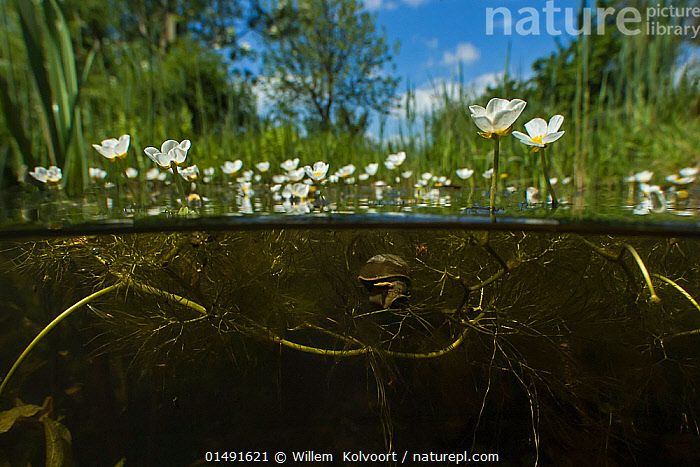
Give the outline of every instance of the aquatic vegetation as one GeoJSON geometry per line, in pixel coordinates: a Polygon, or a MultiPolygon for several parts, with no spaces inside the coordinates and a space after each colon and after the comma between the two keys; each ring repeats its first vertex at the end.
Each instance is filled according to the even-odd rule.
{"type": "MultiPolygon", "coordinates": [[[[12,378],[27,358],[59,323],[83,309],[92,319],[97,353],[115,352],[129,356],[131,368],[162,368],[178,374],[202,359],[227,355],[240,366],[286,348],[314,358],[328,358],[338,368],[352,365],[359,358],[373,376],[382,427],[388,448],[401,436],[401,399],[422,386],[405,381],[414,372],[438,372],[441,378],[468,377],[474,382],[442,394],[451,410],[464,411],[466,437],[488,436],[494,420],[516,418],[499,404],[529,407],[529,412],[517,416],[534,457],[546,462],[549,447],[587,432],[586,440],[619,439],[601,448],[602,458],[623,456],[614,446],[635,442],[635,433],[655,430],[639,416],[666,375],[677,374],[677,386],[697,387],[700,363],[688,345],[700,326],[696,281],[699,271],[693,259],[700,251],[697,242],[646,238],[626,239],[518,232],[268,230],[262,231],[172,233],[82,237],[17,244],[12,262],[21,274],[50,290],[55,303],[74,303],[46,325],[16,361],[0,388],[4,395],[22,390],[21,380],[12,378]]],[[[685,416],[694,424],[692,391],[658,410],[671,421],[685,416]]],[[[431,406],[442,404],[431,395],[431,406]]]]}
{"type": "Polygon", "coordinates": [[[313,166],[305,166],[304,169],[305,172],[308,177],[317,182],[325,178],[329,168],[329,164],[322,161],[317,161],[313,166]]]}
{"type": "Polygon", "coordinates": [[[564,135],[565,131],[559,131],[564,119],[563,115],[555,115],[550,120],[548,124],[544,119],[538,118],[534,119],[525,124],[528,135],[515,131],[512,134],[523,143],[529,146],[533,146],[532,152],[540,152],[542,167],[548,192],[552,199],[552,208],[555,209],[559,204],[551,183],[549,172],[549,166],[548,161],[545,155],[545,149],[552,143],[558,140],[564,135]]]}
{"type": "Polygon", "coordinates": [[[49,184],[57,184],[61,182],[62,178],[62,171],[59,167],[51,166],[47,169],[39,166],[34,169],[34,171],[28,173],[30,176],[42,183],[49,184]]]}
{"type": "Polygon", "coordinates": [[[518,99],[514,99],[511,101],[504,99],[494,98],[489,101],[486,108],[476,105],[470,105],[471,118],[480,130],[479,135],[485,138],[494,140],[493,166],[492,170],[490,200],[490,214],[492,222],[496,223],[495,210],[495,203],[498,177],[499,175],[498,165],[499,161],[499,141],[501,137],[509,135],[512,131],[513,125],[524,109],[526,105],[525,101],[518,99]]]}
{"type": "Polygon", "coordinates": [[[126,134],[121,136],[118,140],[114,138],[103,140],[100,145],[96,144],[92,145],[98,152],[108,160],[112,161],[126,158],[130,143],[130,135],[126,134]]]}
{"type": "Polygon", "coordinates": [[[165,170],[171,169],[173,166],[177,167],[184,166],[187,155],[187,153],[191,146],[191,142],[186,139],[179,143],[174,140],[166,140],[161,146],[160,150],[154,147],[148,147],[144,149],[144,153],[155,163],[157,164],[160,169],[165,170]]]}

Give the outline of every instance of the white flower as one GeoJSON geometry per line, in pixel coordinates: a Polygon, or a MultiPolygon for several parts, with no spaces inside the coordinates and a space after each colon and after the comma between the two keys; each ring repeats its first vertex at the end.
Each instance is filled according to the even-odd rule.
{"type": "Polygon", "coordinates": [[[378,169],[379,164],[377,163],[371,163],[366,166],[365,167],[365,173],[370,176],[374,176],[376,173],[378,169]]]}
{"type": "Polygon", "coordinates": [[[293,159],[288,159],[282,163],[281,163],[280,167],[284,170],[287,171],[291,171],[297,169],[299,162],[299,158],[295,158],[293,159]]]}
{"type": "Polygon", "coordinates": [[[236,160],[232,162],[230,161],[225,161],[223,166],[221,167],[223,172],[227,175],[230,175],[234,174],[240,170],[242,166],[242,161],[240,160],[236,160]]]}
{"type": "Polygon", "coordinates": [[[43,167],[37,166],[33,172],[29,172],[30,176],[43,183],[57,183],[61,181],[62,177],[62,173],[61,169],[55,166],[51,166],[47,169],[43,167]]]}
{"type": "Polygon", "coordinates": [[[433,176],[432,173],[428,172],[421,174],[421,179],[423,180],[430,181],[433,176]]]}
{"type": "Polygon", "coordinates": [[[550,120],[548,124],[543,118],[536,118],[525,124],[528,135],[514,130],[512,134],[524,144],[534,147],[532,152],[535,152],[560,138],[564,135],[565,131],[559,131],[564,119],[563,115],[555,115],[550,120]]]}
{"type": "Polygon", "coordinates": [[[366,173],[363,173],[358,175],[358,180],[363,181],[364,181],[368,180],[370,175],[366,173]]]}
{"type": "Polygon", "coordinates": [[[159,169],[155,168],[150,168],[146,173],[146,180],[151,181],[158,179],[160,174],[166,175],[166,173],[165,172],[161,172],[159,169]]]}
{"type": "Polygon", "coordinates": [[[684,185],[692,183],[695,179],[695,177],[693,176],[680,177],[679,174],[674,174],[666,177],[666,180],[672,183],[679,185],[684,185]]]}
{"type": "Polygon", "coordinates": [[[492,177],[493,175],[493,167],[482,174],[482,177],[487,179],[492,177]]]}
{"type": "Polygon", "coordinates": [[[272,178],[273,183],[277,184],[281,184],[285,183],[288,179],[287,176],[279,174],[275,174],[272,178]]]}
{"type": "Polygon", "coordinates": [[[489,101],[486,108],[476,105],[470,106],[471,117],[478,128],[483,131],[478,133],[483,137],[489,139],[498,139],[499,137],[508,135],[512,130],[512,126],[526,106],[526,102],[520,99],[516,99],[509,101],[505,99],[494,98],[489,101]]]}
{"type": "Polygon", "coordinates": [[[203,169],[203,174],[208,177],[212,177],[215,173],[215,168],[211,167],[210,167],[203,169]]]}
{"type": "Polygon", "coordinates": [[[289,180],[292,181],[301,181],[303,178],[305,174],[305,170],[303,167],[298,169],[288,171],[287,175],[286,175],[289,180]]]}
{"type": "Polygon", "coordinates": [[[396,166],[392,161],[388,160],[387,159],[384,163],[385,167],[389,170],[393,170],[397,167],[396,166]]]}
{"type": "Polygon", "coordinates": [[[134,168],[130,167],[125,170],[125,171],[127,178],[132,179],[136,178],[138,175],[138,170],[134,168]]]}
{"type": "Polygon", "coordinates": [[[154,147],[148,147],[144,149],[145,154],[163,170],[170,168],[173,162],[178,166],[184,166],[186,157],[191,144],[189,140],[186,139],[179,143],[173,140],[167,140],[162,145],[160,151],[154,147]]]}
{"type": "Polygon", "coordinates": [[[413,173],[413,171],[409,170],[401,173],[401,176],[406,179],[411,177],[413,173]]]}
{"type": "Polygon", "coordinates": [[[303,183],[295,183],[286,185],[282,193],[282,197],[286,199],[302,199],[307,197],[309,192],[310,186],[303,183]]]}
{"type": "Polygon", "coordinates": [[[320,181],[325,177],[327,173],[329,168],[329,164],[327,164],[321,161],[317,161],[312,167],[308,166],[305,166],[304,169],[307,175],[312,179],[316,181],[320,181]]]}
{"type": "Polygon", "coordinates": [[[406,153],[402,151],[396,154],[390,154],[387,158],[385,162],[385,165],[387,165],[387,162],[396,167],[400,166],[405,160],[406,158],[406,153]]]}
{"type": "Polygon", "coordinates": [[[254,194],[254,190],[252,188],[252,184],[249,182],[241,182],[239,186],[241,193],[244,198],[248,198],[254,194]]]}
{"type": "Polygon", "coordinates": [[[185,168],[180,169],[179,172],[182,178],[189,182],[196,181],[199,176],[199,171],[197,165],[192,165],[192,166],[185,168]]]}
{"type": "Polygon", "coordinates": [[[109,160],[122,159],[126,157],[130,142],[130,135],[127,134],[120,136],[119,140],[112,138],[103,140],[100,145],[94,144],[92,145],[98,152],[109,160]]]}
{"type": "Polygon", "coordinates": [[[460,168],[462,169],[457,169],[456,172],[457,176],[461,179],[468,179],[473,175],[474,171],[474,170],[466,168],[460,168]]]}
{"type": "Polygon", "coordinates": [[[270,166],[270,162],[266,161],[265,161],[255,164],[255,166],[259,171],[264,173],[265,172],[269,170],[270,166]]]}
{"type": "Polygon", "coordinates": [[[107,172],[99,168],[95,168],[91,167],[89,169],[89,174],[90,178],[96,181],[98,180],[102,180],[106,177],[107,173],[107,172]]]}
{"type": "Polygon", "coordinates": [[[694,177],[699,174],[698,173],[700,170],[700,166],[697,166],[693,167],[688,167],[681,169],[680,168],[679,174],[683,177],[694,177]]]}
{"type": "Polygon", "coordinates": [[[348,165],[341,167],[336,173],[339,177],[344,178],[348,177],[354,173],[356,169],[354,165],[352,164],[348,164],[348,165]]]}
{"type": "Polygon", "coordinates": [[[529,204],[536,204],[540,202],[539,189],[535,187],[527,187],[526,192],[526,202],[529,204]]]}
{"type": "Polygon", "coordinates": [[[653,172],[646,170],[642,171],[633,175],[634,180],[639,183],[645,183],[649,182],[652,178],[654,174],[653,172]]]}

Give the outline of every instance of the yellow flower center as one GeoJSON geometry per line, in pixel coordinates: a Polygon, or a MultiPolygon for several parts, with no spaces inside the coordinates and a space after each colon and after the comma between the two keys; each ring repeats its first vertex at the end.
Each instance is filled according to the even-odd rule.
{"type": "Polygon", "coordinates": [[[542,140],[545,135],[539,135],[531,138],[533,142],[540,144],[544,144],[542,142],[542,140]]]}

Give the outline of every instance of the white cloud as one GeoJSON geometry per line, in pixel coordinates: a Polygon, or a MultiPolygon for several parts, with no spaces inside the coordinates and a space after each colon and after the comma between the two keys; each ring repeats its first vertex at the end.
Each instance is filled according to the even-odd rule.
{"type": "Polygon", "coordinates": [[[426,40],[425,43],[428,48],[434,49],[438,47],[439,42],[438,38],[432,38],[434,39],[426,40]]]}
{"type": "Polygon", "coordinates": [[[443,55],[442,65],[453,65],[461,63],[466,65],[474,62],[480,58],[480,51],[471,43],[462,42],[457,44],[455,52],[445,51],[443,55]]]}
{"type": "Polygon", "coordinates": [[[393,10],[399,7],[398,2],[405,4],[411,7],[416,8],[433,0],[397,0],[393,1],[389,0],[364,0],[363,2],[365,7],[368,11],[385,10],[393,10]]]}
{"type": "Polygon", "coordinates": [[[374,11],[380,9],[382,5],[382,0],[364,0],[364,5],[366,9],[370,11],[374,11]]]}
{"type": "Polygon", "coordinates": [[[403,2],[413,7],[417,7],[423,4],[427,3],[432,0],[402,0],[403,2]]]}
{"type": "MultiPolygon", "coordinates": [[[[437,108],[442,105],[445,93],[452,99],[458,99],[459,93],[459,84],[453,80],[446,78],[439,78],[421,87],[412,90],[412,110],[418,114],[422,114],[429,113],[432,109],[437,108]]],[[[487,87],[493,87],[497,85],[503,77],[501,72],[483,74],[464,84],[463,93],[469,99],[474,99],[484,93],[487,87]]],[[[405,110],[402,108],[396,110],[393,114],[394,117],[399,119],[405,117],[405,110]]],[[[402,105],[405,105],[406,97],[405,93],[399,97],[402,105]]]]}

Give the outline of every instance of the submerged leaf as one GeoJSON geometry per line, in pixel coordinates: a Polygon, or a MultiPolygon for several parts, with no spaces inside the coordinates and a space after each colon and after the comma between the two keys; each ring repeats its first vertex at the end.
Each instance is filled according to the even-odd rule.
{"type": "Polygon", "coordinates": [[[20,418],[28,418],[33,416],[43,408],[32,404],[25,404],[0,413],[0,433],[4,433],[11,429],[15,422],[20,418]]]}
{"type": "Polygon", "coordinates": [[[70,432],[64,425],[57,421],[46,418],[43,421],[45,430],[46,448],[46,467],[62,467],[72,465],[72,461],[71,436],[70,432]]]}

